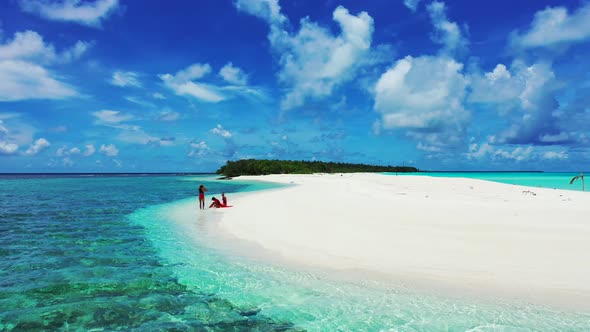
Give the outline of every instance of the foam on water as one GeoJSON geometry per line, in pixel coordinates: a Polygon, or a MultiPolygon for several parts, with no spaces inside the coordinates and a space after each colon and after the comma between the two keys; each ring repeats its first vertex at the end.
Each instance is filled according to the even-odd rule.
{"type": "Polygon", "coordinates": [[[213,210],[199,211],[196,207],[196,201],[191,199],[153,207],[136,212],[131,217],[133,221],[145,227],[149,238],[159,250],[159,255],[173,265],[179,282],[193,289],[205,290],[225,299],[245,311],[256,312],[277,321],[289,321],[299,328],[312,331],[474,331],[590,331],[590,314],[562,312],[543,307],[518,303],[493,303],[461,298],[452,298],[370,280],[360,281],[335,280],[331,274],[319,271],[295,270],[288,266],[259,260],[239,255],[230,255],[211,244],[220,240],[211,227],[222,215],[222,211],[213,210]]]}

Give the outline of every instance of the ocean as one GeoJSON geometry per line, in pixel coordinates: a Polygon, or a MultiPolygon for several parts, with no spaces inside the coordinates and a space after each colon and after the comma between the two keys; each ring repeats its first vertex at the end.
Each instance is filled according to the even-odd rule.
{"type": "Polygon", "coordinates": [[[420,173],[383,173],[389,175],[416,175],[436,177],[457,177],[478,179],[509,184],[546,188],[582,191],[582,180],[577,180],[570,184],[573,177],[580,175],[580,173],[566,172],[422,172],[420,173]]]}
{"type": "Polygon", "coordinates": [[[274,263],[233,255],[210,244],[218,239],[209,229],[218,217],[213,210],[195,211],[198,184],[208,187],[207,199],[226,191],[231,204],[232,195],[254,190],[270,189],[275,185],[234,180],[216,180],[215,176],[125,175],[11,175],[0,177],[0,325],[0,331],[102,331],[123,330],[146,331],[498,331],[590,331],[590,313],[561,310],[525,303],[471,299],[447,296],[409,289],[401,285],[386,285],[373,281],[335,280],[322,271],[299,271],[274,263]]]}

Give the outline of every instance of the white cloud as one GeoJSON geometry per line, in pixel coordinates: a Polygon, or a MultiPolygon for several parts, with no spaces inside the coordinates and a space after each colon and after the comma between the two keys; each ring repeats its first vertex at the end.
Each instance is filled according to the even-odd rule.
{"type": "Polygon", "coordinates": [[[95,153],[96,150],[94,146],[95,145],[89,144],[85,146],[86,149],[83,153],[80,148],[77,147],[69,148],[65,145],[57,149],[55,155],[59,157],[67,157],[76,155],[80,155],[80,154],[86,157],[90,156],[95,153]]]}
{"type": "Polygon", "coordinates": [[[55,132],[59,133],[60,132],[65,132],[69,129],[66,126],[62,125],[54,127],[53,127],[49,129],[51,132],[55,132]]]}
{"type": "Polygon", "coordinates": [[[158,141],[160,146],[173,146],[175,142],[175,138],[173,137],[163,137],[158,141]]]}
{"type": "Polygon", "coordinates": [[[216,135],[218,135],[224,138],[230,138],[232,137],[232,133],[227,130],[223,128],[221,124],[218,124],[216,128],[211,129],[211,132],[216,135]]]}
{"type": "Polygon", "coordinates": [[[375,110],[382,115],[380,125],[386,129],[406,129],[409,136],[419,141],[422,150],[430,149],[444,145],[458,145],[461,141],[469,114],[463,107],[463,101],[468,81],[461,73],[463,65],[450,58],[442,57],[423,56],[415,58],[408,56],[399,60],[381,76],[375,87],[375,110]]]}
{"type": "Polygon", "coordinates": [[[568,133],[563,132],[558,134],[553,135],[547,134],[542,135],[539,137],[539,141],[543,143],[559,143],[568,141],[570,138],[568,133]]]}
{"type": "Polygon", "coordinates": [[[18,146],[22,146],[26,144],[30,144],[34,139],[33,139],[36,129],[29,125],[20,121],[20,114],[16,113],[0,113],[0,139],[7,144],[15,144],[18,146]]]}
{"type": "Polygon", "coordinates": [[[586,2],[572,14],[568,13],[567,7],[549,7],[536,13],[528,31],[522,33],[516,32],[513,33],[511,42],[514,47],[519,48],[549,47],[561,44],[568,44],[583,41],[590,38],[590,2],[586,2]]]}
{"type": "Polygon", "coordinates": [[[191,142],[189,146],[191,147],[191,149],[187,155],[189,157],[197,156],[201,157],[205,155],[210,149],[204,141],[199,141],[201,142],[191,142]]]}
{"type": "Polygon", "coordinates": [[[71,158],[67,157],[66,157],[64,158],[63,158],[62,162],[63,166],[70,167],[68,166],[73,166],[74,164],[73,160],[71,158]]]}
{"type": "Polygon", "coordinates": [[[115,145],[111,144],[108,145],[102,144],[99,150],[99,152],[107,156],[114,157],[112,156],[117,156],[119,153],[119,151],[115,145]]]}
{"type": "Polygon", "coordinates": [[[172,111],[167,111],[160,113],[160,115],[158,118],[159,121],[175,121],[179,119],[180,117],[180,113],[172,111]]]}
{"type": "Polygon", "coordinates": [[[89,43],[79,41],[71,48],[57,54],[52,44],[46,44],[41,36],[33,31],[15,32],[14,38],[0,45],[0,80],[0,101],[14,101],[26,99],[61,99],[77,95],[76,91],[71,87],[57,79],[55,75],[41,65],[45,64],[67,63],[80,57],[89,47],[89,43]]]}
{"type": "MultiPolygon", "coordinates": [[[[158,137],[151,136],[143,130],[140,126],[127,124],[123,122],[133,119],[133,116],[128,114],[124,114],[118,111],[108,110],[102,110],[100,111],[91,113],[97,118],[96,124],[107,126],[119,130],[116,139],[125,142],[143,145],[161,141],[158,137]]],[[[102,152],[103,145],[101,148],[100,152],[102,152]]],[[[111,146],[110,144],[107,148],[111,146]]]]}
{"type": "Polygon", "coordinates": [[[411,11],[416,12],[416,11],[421,0],[404,0],[404,5],[411,10],[411,11]]]}
{"type": "Polygon", "coordinates": [[[555,75],[550,65],[545,63],[537,63],[529,66],[517,60],[512,65],[509,71],[504,64],[498,64],[493,71],[482,75],[477,73],[470,76],[471,83],[471,93],[469,97],[470,102],[490,104],[500,111],[503,115],[512,117],[512,126],[502,134],[501,139],[508,142],[522,144],[556,141],[559,135],[558,122],[553,113],[558,105],[554,95],[553,87],[555,80],[555,75]]]}
{"type": "Polygon", "coordinates": [[[125,99],[130,102],[146,107],[150,107],[155,108],[156,106],[155,104],[151,102],[138,97],[132,96],[126,96],[125,99]]]}
{"type": "Polygon", "coordinates": [[[321,99],[331,95],[335,88],[352,79],[357,70],[363,65],[363,57],[369,52],[373,30],[373,20],[366,12],[362,12],[355,16],[350,14],[346,8],[339,6],[334,11],[333,18],[340,26],[341,34],[334,37],[329,30],[323,28],[306,18],[301,21],[301,27],[296,35],[290,36],[285,33],[279,34],[271,34],[271,42],[276,51],[281,53],[281,70],[279,74],[279,81],[292,88],[283,99],[281,105],[282,109],[291,109],[303,105],[307,99],[321,99]]]}
{"type": "Polygon", "coordinates": [[[131,115],[127,115],[123,114],[119,111],[109,110],[100,110],[102,111],[93,112],[92,115],[94,115],[98,120],[97,122],[101,124],[115,124],[132,119],[133,118],[131,115]]]}
{"type": "Polygon", "coordinates": [[[230,61],[219,71],[219,75],[226,81],[231,84],[240,85],[246,85],[248,80],[248,76],[238,67],[234,67],[230,61]]]}
{"type": "Polygon", "coordinates": [[[523,76],[516,77],[508,70],[504,64],[497,64],[493,71],[483,74],[471,74],[470,78],[472,91],[469,96],[469,101],[476,103],[493,103],[497,104],[504,103],[509,103],[513,106],[518,103],[519,96],[523,90],[526,81],[523,76]]]}
{"type": "Polygon", "coordinates": [[[101,21],[113,13],[118,6],[118,0],[97,0],[93,2],[74,0],[63,0],[59,1],[41,0],[19,0],[20,6],[23,11],[35,14],[50,20],[63,21],[69,21],[93,27],[100,27],[101,21]]]}
{"type": "Polygon", "coordinates": [[[498,148],[486,142],[478,146],[478,144],[471,144],[469,153],[466,154],[469,159],[480,159],[489,158],[493,160],[509,160],[519,162],[530,160],[536,158],[533,147],[531,146],[524,147],[520,146],[513,148],[512,150],[504,148],[498,148]]]}
{"type": "Polygon", "coordinates": [[[50,146],[50,143],[44,138],[39,138],[30,145],[30,146],[25,152],[26,155],[35,155],[42,151],[50,146]]]}
{"type": "Polygon", "coordinates": [[[120,125],[115,127],[122,131],[116,136],[118,140],[130,143],[139,144],[144,144],[142,145],[157,143],[159,144],[160,139],[158,137],[152,136],[145,132],[141,127],[137,126],[120,125]]]}
{"type": "Polygon", "coordinates": [[[533,147],[529,146],[525,148],[520,146],[515,148],[511,151],[508,151],[501,149],[496,150],[494,154],[495,157],[501,157],[505,159],[513,160],[518,162],[522,161],[527,160],[530,158],[533,151],[533,147]]]}
{"type": "Polygon", "coordinates": [[[8,61],[0,61],[0,77],[3,77],[0,81],[0,101],[15,101],[27,99],[61,99],[77,95],[77,92],[71,87],[53,78],[51,73],[42,67],[28,62],[7,60],[8,61]]]}
{"type": "Polygon", "coordinates": [[[12,143],[1,140],[0,141],[0,154],[12,154],[16,153],[19,147],[17,144],[12,143]]]}
{"type": "Polygon", "coordinates": [[[96,149],[94,145],[92,144],[88,144],[85,146],[85,150],[83,154],[85,157],[92,156],[96,151],[96,149]]]}
{"type": "Polygon", "coordinates": [[[131,72],[115,71],[111,79],[110,83],[116,86],[123,87],[131,86],[134,87],[141,87],[142,85],[138,78],[139,77],[138,73],[131,72]]]}
{"type": "Polygon", "coordinates": [[[81,41],[77,41],[74,46],[62,52],[59,56],[59,61],[64,63],[68,63],[75,60],[79,59],[82,55],[86,53],[93,43],[81,41]]]}
{"type": "Polygon", "coordinates": [[[568,156],[567,152],[563,151],[546,151],[542,156],[543,159],[563,160],[567,159],[569,157],[568,156]]]}
{"type": "Polygon", "coordinates": [[[185,69],[181,70],[174,75],[170,74],[163,74],[159,76],[166,86],[172,90],[178,95],[191,96],[206,102],[210,102],[215,103],[224,100],[225,96],[220,93],[216,87],[208,84],[196,82],[194,80],[202,78],[208,74],[211,70],[211,67],[207,64],[193,64],[185,69]]]}
{"type": "Polygon", "coordinates": [[[274,51],[280,55],[280,65],[279,80],[290,89],[281,102],[282,109],[286,110],[301,106],[309,99],[320,99],[330,96],[335,88],[352,79],[359,68],[367,64],[373,32],[373,19],[366,12],[362,12],[357,15],[351,15],[346,8],[339,6],[333,11],[333,19],[339,26],[341,31],[340,35],[334,36],[329,29],[322,27],[306,18],[301,19],[299,32],[292,34],[284,29],[283,25],[287,20],[280,12],[278,1],[248,0],[235,3],[238,9],[262,18],[268,22],[270,26],[269,40],[274,51]]]}
{"type": "Polygon", "coordinates": [[[160,93],[153,93],[152,96],[153,98],[158,99],[166,99],[166,97],[160,93]]]}
{"type": "Polygon", "coordinates": [[[180,81],[190,81],[200,79],[207,75],[211,72],[211,68],[209,64],[203,64],[195,63],[184,69],[179,71],[174,75],[174,79],[180,81]]]}
{"type": "Polygon", "coordinates": [[[74,46],[59,53],[55,52],[55,47],[51,44],[46,44],[41,35],[34,31],[28,30],[27,31],[15,33],[13,39],[8,41],[4,44],[0,45],[0,60],[14,60],[33,61],[37,63],[51,64],[54,63],[68,63],[81,57],[90,47],[91,43],[78,40],[74,46]]]}
{"type": "Polygon", "coordinates": [[[13,39],[0,46],[0,59],[4,60],[11,59],[32,60],[46,62],[54,62],[56,58],[55,48],[50,44],[46,45],[42,37],[36,32],[28,30],[23,32],[16,32],[13,39]]]}
{"type": "Polygon", "coordinates": [[[266,21],[270,24],[283,24],[287,19],[281,13],[281,9],[278,0],[237,0],[235,3],[236,7],[240,10],[261,18],[266,21]]]}
{"type": "Polygon", "coordinates": [[[67,147],[65,146],[63,146],[59,148],[56,151],[56,156],[62,157],[61,156],[67,155],[67,147]]]}
{"type": "Polygon", "coordinates": [[[461,51],[465,49],[467,45],[467,41],[463,36],[461,30],[458,25],[454,22],[449,21],[446,15],[446,7],[444,2],[434,1],[427,8],[431,18],[432,23],[435,29],[432,38],[435,42],[444,45],[443,52],[452,53],[456,51],[461,51]]]}

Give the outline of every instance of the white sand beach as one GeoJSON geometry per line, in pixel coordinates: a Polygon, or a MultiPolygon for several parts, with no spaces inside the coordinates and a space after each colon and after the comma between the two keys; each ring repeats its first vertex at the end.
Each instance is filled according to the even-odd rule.
{"type": "Polygon", "coordinates": [[[329,269],[345,276],[360,275],[364,278],[384,279],[410,287],[436,289],[452,293],[517,299],[536,303],[590,310],[590,193],[525,187],[471,179],[412,176],[392,176],[354,173],[356,174],[276,175],[239,178],[289,184],[294,184],[285,188],[244,194],[229,199],[234,208],[221,210],[220,230],[233,237],[264,248],[269,255],[288,262],[329,269]]]}

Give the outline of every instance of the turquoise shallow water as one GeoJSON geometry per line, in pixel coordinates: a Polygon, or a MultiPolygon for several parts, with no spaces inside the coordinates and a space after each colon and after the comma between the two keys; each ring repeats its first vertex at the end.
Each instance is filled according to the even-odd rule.
{"type": "Polygon", "coordinates": [[[228,255],[209,246],[216,236],[209,232],[209,225],[217,220],[212,211],[194,211],[196,187],[203,182],[210,190],[209,197],[222,191],[232,193],[273,187],[234,181],[215,181],[210,177],[151,176],[131,177],[0,177],[0,331],[65,330],[209,331],[584,331],[590,331],[590,313],[563,312],[524,303],[481,302],[413,291],[402,286],[387,286],[372,282],[338,281],[321,272],[304,272],[243,257],[228,255]]]}
{"type": "MultiPolygon", "coordinates": [[[[542,172],[424,172],[420,173],[398,173],[397,175],[416,175],[436,177],[470,178],[510,184],[527,186],[582,191],[582,181],[578,180],[571,184],[570,181],[573,177],[579,175],[579,173],[563,172],[548,173],[542,172]]],[[[389,175],[396,175],[395,173],[383,173],[389,175]]]]}

